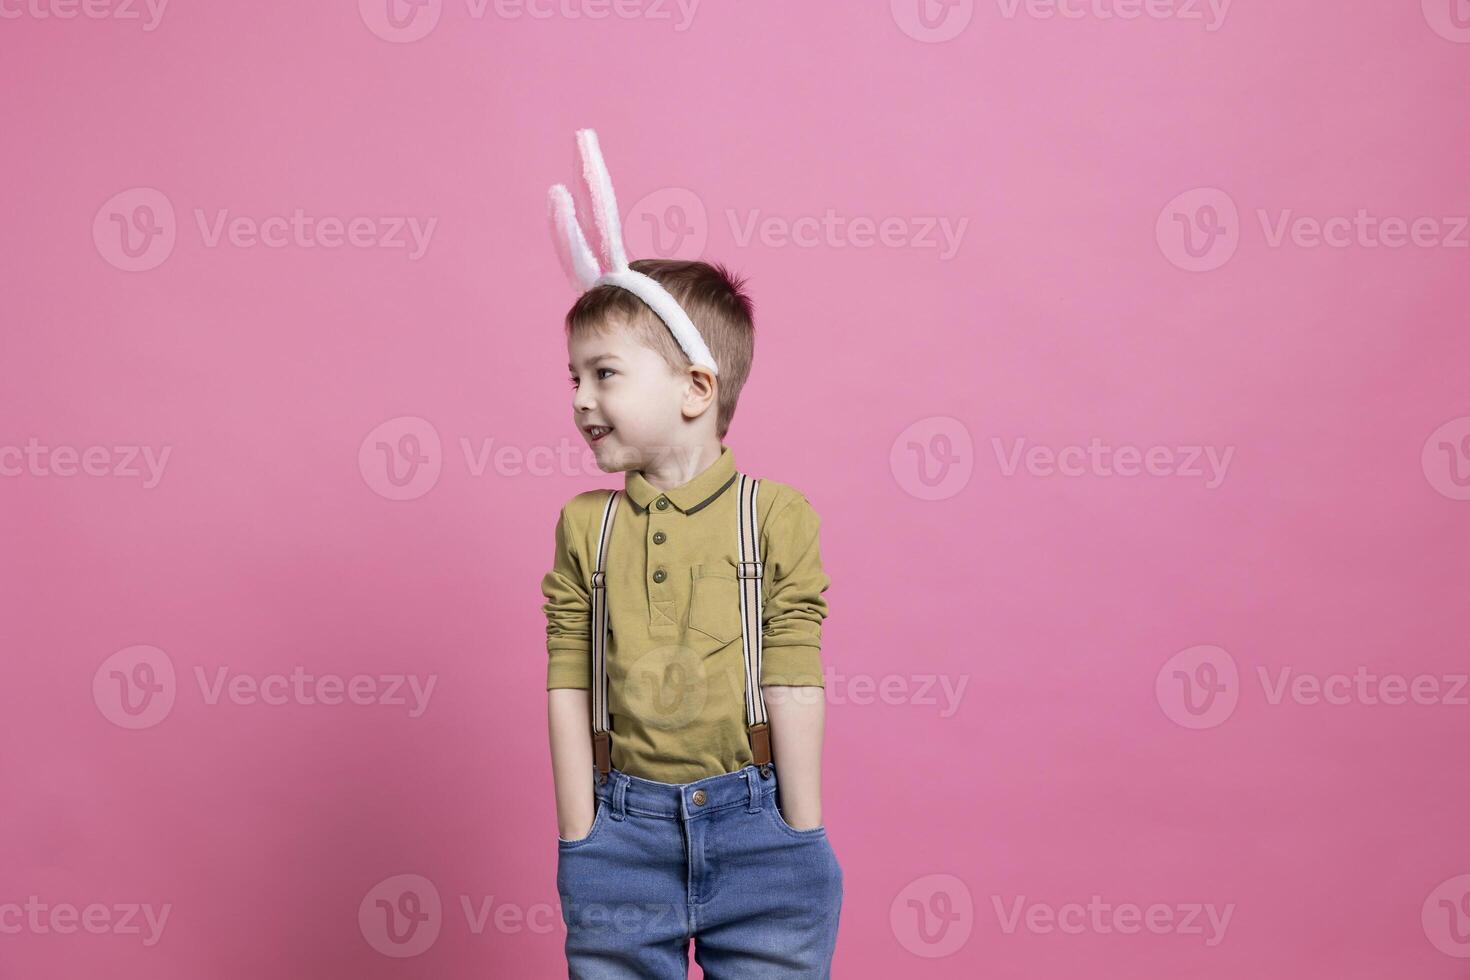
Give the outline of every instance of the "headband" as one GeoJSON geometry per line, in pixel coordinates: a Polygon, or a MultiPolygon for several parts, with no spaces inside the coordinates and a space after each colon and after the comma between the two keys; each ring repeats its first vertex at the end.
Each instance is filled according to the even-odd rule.
{"type": "Polygon", "coordinates": [[[629,267],[622,236],[621,224],[610,176],[603,160],[595,131],[583,128],[576,133],[586,182],[589,188],[606,271],[602,270],[584,235],[576,216],[572,196],[564,184],[556,184],[550,188],[549,195],[554,240],[563,266],[574,287],[581,293],[606,283],[633,293],[646,303],[665,324],[691,362],[717,374],[717,367],[704,341],[690,318],[673,297],[658,281],[629,267]]]}

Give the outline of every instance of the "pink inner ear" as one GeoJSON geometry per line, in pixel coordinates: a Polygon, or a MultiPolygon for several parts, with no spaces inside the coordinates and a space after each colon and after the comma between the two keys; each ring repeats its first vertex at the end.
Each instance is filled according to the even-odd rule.
{"type": "Polygon", "coordinates": [[[580,285],[579,278],[573,265],[570,250],[554,207],[548,216],[553,240],[558,259],[569,282],[575,287],[580,285]]]}
{"type": "Polygon", "coordinates": [[[575,208],[569,192],[564,185],[555,185],[549,193],[549,215],[554,245],[564,271],[574,288],[580,291],[588,289],[600,274],[595,255],[590,250],[575,215],[575,208]]]}
{"type": "Polygon", "coordinates": [[[621,234],[621,223],[611,179],[603,158],[595,131],[588,129],[578,131],[578,141],[583,161],[584,178],[590,191],[595,219],[601,242],[601,253],[607,271],[616,271],[627,268],[627,260],[621,234]]]}

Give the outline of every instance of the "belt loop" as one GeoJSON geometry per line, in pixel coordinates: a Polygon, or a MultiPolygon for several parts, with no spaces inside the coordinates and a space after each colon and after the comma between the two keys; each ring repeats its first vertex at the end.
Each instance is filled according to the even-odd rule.
{"type": "Polygon", "coordinates": [[[753,766],[749,766],[741,773],[747,784],[748,794],[746,809],[748,813],[758,813],[761,809],[761,783],[756,777],[757,770],[753,766]]]}
{"type": "Polygon", "coordinates": [[[629,783],[628,777],[623,773],[615,771],[609,777],[615,782],[611,794],[612,807],[609,815],[616,820],[622,820],[626,815],[626,794],[629,783]]]}

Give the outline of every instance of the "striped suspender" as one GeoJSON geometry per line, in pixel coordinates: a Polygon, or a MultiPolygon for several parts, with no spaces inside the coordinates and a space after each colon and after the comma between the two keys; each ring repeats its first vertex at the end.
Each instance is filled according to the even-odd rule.
{"type": "Polygon", "coordinates": [[[597,549],[596,568],[592,577],[591,642],[592,664],[592,698],[591,703],[594,762],[598,771],[598,783],[605,781],[611,767],[611,724],[608,706],[608,677],[606,667],[607,637],[609,628],[605,581],[605,559],[616,511],[618,491],[611,491],[605,506],[597,549]]]}
{"type": "Polygon", "coordinates": [[[763,563],[761,559],[757,521],[757,494],[759,482],[741,474],[739,481],[739,563],[738,572],[745,671],[746,719],[754,763],[759,766],[762,778],[769,778],[769,767],[772,760],[767,713],[760,684],[763,652],[762,608],[763,604],[763,563]]]}
{"type": "MultiPolygon", "coordinates": [[[[745,683],[746,720],[754,764],[760,767],[762,778],[769,778],[772,759],[767,712],[760,685],[763,643],[762,617],[763,601],[763,563],[760,556],[757,516],[757,493],[760,481],[739,475],[738,532],[740,561],[738,571],[745,683]]],[[[605,563],[619,491],[611,491],[604,509],[592,587],[592,711],[593,753],[599,784],[605,781],[611,769],[611,722],[608,707],[608,681],[606,657],[609,626],[606,600],[605,563]]]]}

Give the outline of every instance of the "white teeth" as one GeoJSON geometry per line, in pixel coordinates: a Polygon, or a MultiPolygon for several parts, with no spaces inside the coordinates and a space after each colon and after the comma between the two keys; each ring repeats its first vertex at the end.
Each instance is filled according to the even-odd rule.
{"type": "Polygon", "coordinates": [[[610,427],[592,427],[588,430],[590,436],[594,438],[599,437],[612,430],[610,427]]]}

